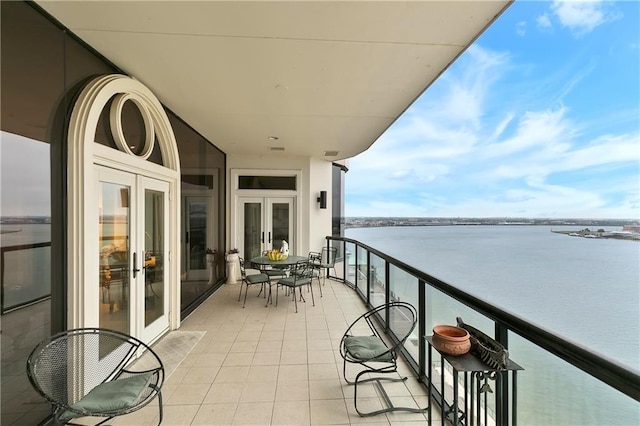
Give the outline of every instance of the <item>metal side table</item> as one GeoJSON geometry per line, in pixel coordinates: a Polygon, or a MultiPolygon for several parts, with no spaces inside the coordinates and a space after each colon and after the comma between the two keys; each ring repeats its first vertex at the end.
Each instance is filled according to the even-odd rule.
{"type": "MultiPolygon", "coordinates": [[[[428,361],[427,380],[429,400],[431,400],[433,391],[442,408],[441,424],[445,426],[445,420],[454,425],[462,424],[469,425],[489,425],[488,399],[488,393],[494,393],[496,410],[495,417],[491,423],[498,425],[517,424],[517,381],[516,372],[524,369],[510,359],[505,370],[500,371],[490,367],[473,354],[469,353],[458,356],[453,356],[441,353],[434,348],[432,342],[432,336],[425,336],[428,347],[427,351],[428,361]],[[452,388],[453,399],[450,404],[446,401],[445,388],[445,361],[451,366],[453,383],[448,383],[452,388]],[[433,382],[433,369],[432,355],[433,351],[440,356],[440,375],[439,390],[433,382]],[[460,395],[459,373],[463,374],[463,394],[460,395]],[[509,409],[511,409],[511,422],[509,422],[509,409]],[[510,405],[509,400],[508,394],[512,400],[510,405]]],[[[429,424],[431,424],[431,404],[429,404],[428,415],[429,424]]]]}

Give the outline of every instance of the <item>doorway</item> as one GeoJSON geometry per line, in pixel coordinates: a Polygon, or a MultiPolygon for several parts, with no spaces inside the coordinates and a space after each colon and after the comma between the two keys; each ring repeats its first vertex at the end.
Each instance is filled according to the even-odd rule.
{"type": "Polygon", "coordinates": [[[295,247],[294,223],[295,197],[238,197],[238,204],[240,216],[237,225],[237,232],[239,245],[238,249],[242,257],[248,260],[254,257],[259,256],[266,250],[273,249],[281,249],[283,239],[288,243],[291,248],[295,247]]]}
{"type": "Polygon", "coordinates": [[[100,166],[96,166],[98,205],[97,227],[99,266],[97,273],[99,286],[97,305],[99,327],[120,331],[150,342],[169,328],[169,276],[168,272],[169,234],[168,214],[169,208],[169,183],[157,179],[100,166]]]}

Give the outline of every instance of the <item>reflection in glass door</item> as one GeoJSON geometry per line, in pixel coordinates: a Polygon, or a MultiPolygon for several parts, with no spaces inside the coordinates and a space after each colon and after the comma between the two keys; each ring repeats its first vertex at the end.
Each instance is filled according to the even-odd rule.
{"type": "Polygon", "coordinates": [[[138,213],[138,221],[142,232],[137,253],[141,253],[139,264],[134,260],[134,268],[141,268],[136,280],[136,293],[140,312],[145,313],[137,320],[137,326],[143,340],[150,341],[159,335],[168,328],[168,312],[169,308],[168,291],[168,216],[168,183],[138,176],[138,184],[139,206],[144,206],[138,213]]]}
{"type": "Polygon", "coordinates": [[[123,332],[128,334],[130,330],[129,295],[129,271],[131,208],[130,210],[132,185],[107,182],[100,182],[101,190],[99,204],[99,283],[100,287],[99,302],[99,326],[123,332]]]}
{"type": "Polygon", "coordinates": [[[145,245],[144,254],[145,306],[145,326],[148,326],[164,314],[164,301],[165,297],[164,290],[164,267],[163,269],[165,255],[164,244],[164,231],[165,217],[164,194],[159,191],[145,189],[145,245]]]}
{"type": "Polygon", "coordinates": [[[290,247],[293,242],[291,240],[292,216],[291,202],[281,202],[274,200],[268,200],[270,215],[271,219],[269,222],[270,226],[269,235],[271,238],[270,244],[272,249],[281,249],[283,240],[287,241],[290,247]]]}
{"type": "Polygon", "coordinates": [[[186,233],[187,254],[186,258],[188,275],[189,280],[203,280],[207,278],[206,252],[209,231],[207,226],[208,218],[208,206],[209,200],[205,197],[198,197],[188,196],[184,198],[186,203],[185,210],[185,215],[187,234],[186,233]]]}
{"type": "Polygon", "coordinates": [[[246,200],[243,204],[243,215],[244,221],[243,234],[243,246],[241,252],[244,259],[251,259],[260,255],[264,249],[264,234],[262,214],[262,204],[261,200],[256,201],[246,200]]]}

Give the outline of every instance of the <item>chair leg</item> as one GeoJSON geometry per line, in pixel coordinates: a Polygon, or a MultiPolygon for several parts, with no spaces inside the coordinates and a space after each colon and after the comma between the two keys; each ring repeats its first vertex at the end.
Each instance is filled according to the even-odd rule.
{"type": "MultiPolygon", "coordinates": [[[[266,300],[265,307],[268,307],[268,305],[271,299],[271,283],[269,283],[269,294],[266,300]]],[[[265,293],[266,295],[266,291],[265,289],[265,293]]],[[[267,283],[263,284],[264,285],[267,283]]]]}
{"type": "Polygon", "coordinates": [[[241,282],[239,295],[238,297],[238,301],[240,301],[241,297],[243,282],[241,282]]]}
{"type": "Polygon", "coordinates": [[[343,376],[346,382],[346,383],[351,385],[355,384],[355,381],[350,381],[347,377],[346,370],[346,366],[347,364],[345,359],[343,359],[343,376]]]}
{"type": "Polygon", "coordinates": [[[243,304],[243,308],[245,308],[247,295],[248,291],[248,285],[245,285],[245,295],[243,304]]]}
{"type": "MultiPolygon", "coordinates": [[[[295,293],[295,286],[293,289],[293,296],[295,307],[295,312],[298,313],[297,303],[297,299],[295,293]]],[[[300,295],[302,299],[302,293],[300,290],[300,295]]]]}
{"type": "MultiPolygon", "coordinates": [[[[318,278],[317,276],[318,281],[318,285],[320,290],[321,299],[323,297],[322,290],[322,283],[320,281],[321,270],[319,268],[318,273],[318,278]]],[[[312,280],[313,282],[313,278],[312,276],[312,280]]],[[[312,287],[311,284],[310,287],[312,287]]]]}
{"type": "MultiPolygon", "coordinates": [[[[428,406],[424,408],[404,407],[395,406],[391,401],[383,386],[380,382],[383,381],[402,382],[407,380],[407,377],[396,378],[386,377],[376,377],[360,380],[360,377],[364,374],[371,373],[375,374],[376,371],[364,370],[357,374],[354,384],[354,407],[357,413],[362,417],[366,417],[394,411],[403,411],[417,413],[423,413],[428,410],[428,406]],[[366,382],[376,382],[381,395],[387,407],[382,409],[369,412],[363,412],[359,410],[357,403],[357,392],[358,384],[368,383],[366,382]]],[[[396,371],[390,371],[386,373],[392,373],[396,371]]]]}
{"type": "Polygon", "coordinates": [[[158,426],[162,423],[163,418],[163,414],[162,397],[160,389],[158,392],[159,414],[159,421],[158,426]]]}

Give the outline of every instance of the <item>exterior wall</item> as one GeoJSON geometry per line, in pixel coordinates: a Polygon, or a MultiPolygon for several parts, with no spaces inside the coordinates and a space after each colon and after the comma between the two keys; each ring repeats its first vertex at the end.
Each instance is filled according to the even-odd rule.
{"type": "Polygon", "coordinates": [[[326,245],[325,237],[331,234],[332,190],[332,163],[327,161],[315,159],[311,159],[309,166],[309,198],[308,202],[309,218],[309,251],[320,251],[322,247],[326,245]],[[320,191],[327,191],[327,204],[326,209],[321,209],[317,199],[320,195],[320,191]]]}
{"type": "MultiPolygon", "coordinates": [[[[77,152],[67,144],[67,121],[76,96],[87,81],[97,75],[123,73],[98,54],[85,46],[29,2],[4,2],[0,3],[1,33],[1,103],[0,174],[0,226],[20,230],[0,236],[2,259],[7,268],[0,268],[3,289],[1,346],[2,350],[2,405],[0,423],[4,425],[37,425],[50,414],[50,407],[30,386],[26,377],[25,361],[34,346],[43,339],[69,327],[68,315],[83,306],[79,303],[69,306],[69,271],[67,267],[67,256],[75,246],[67,237],[69,222],[67,199],[68,166],[67,154],[77,152]],[[34,176],[43,177],[34,186],[34,176]],[[31,233],[30,228],[36,226],[38,232],[31,233]]],[[[191,178],[215,174],[218,187],[209,190],[219,196],[213,215],[219,241],[210,241],[210,247],[223,252],[225,237],[225,155],[172,113],[167,111],[176,137],[182,166],[187,167],[191,178]]],[[[189,282],[189,294],[198,293],[181,306],[183,313],[195,308],[225,279],[224,275],[217,275],[197,288],[189,282]]],[[[103,149],[115,147],[107,119],[101,120],[95,135],[95,143],[103,149]]],[[[128,114],[122,117],[123,126],[136,130],[137,116],[128,114]]],[[[192,188],[200,182],[182,175],[182,185],[192,188]]],[[[99,286],[99,273],[96,268],[95,277],[86,284],[99,286]]]]}

